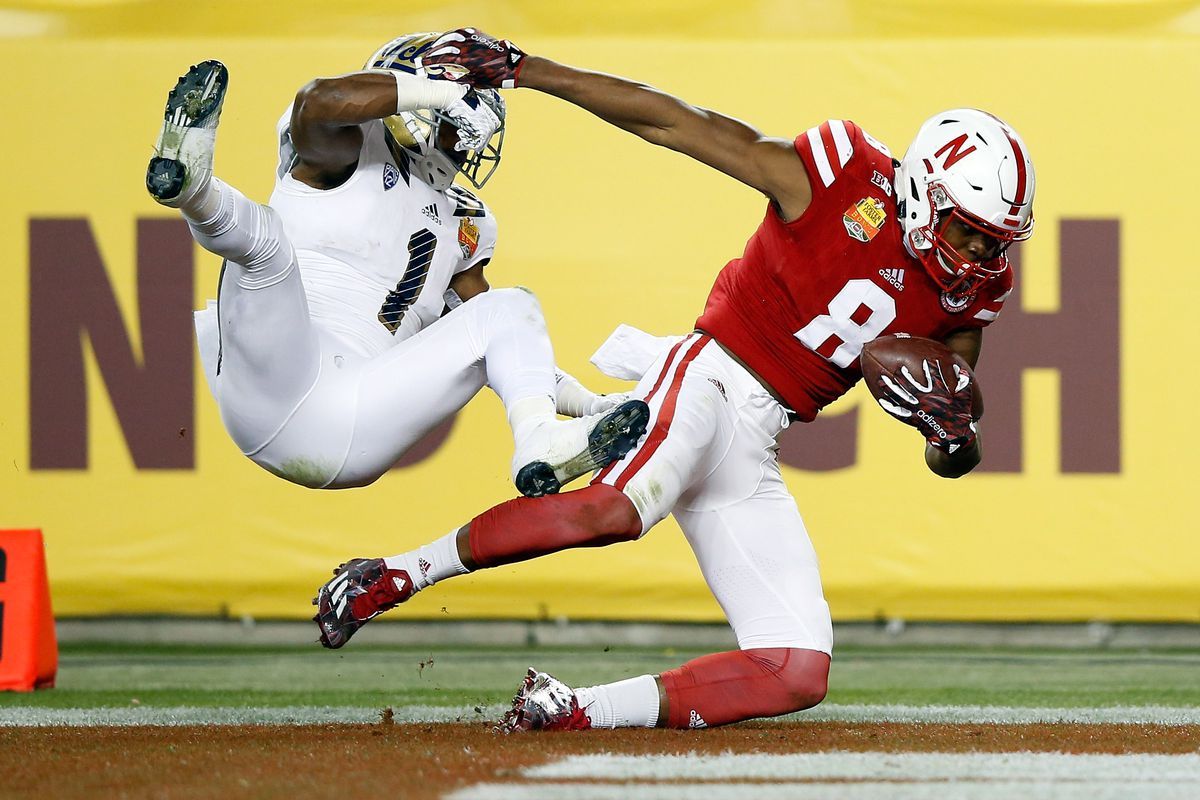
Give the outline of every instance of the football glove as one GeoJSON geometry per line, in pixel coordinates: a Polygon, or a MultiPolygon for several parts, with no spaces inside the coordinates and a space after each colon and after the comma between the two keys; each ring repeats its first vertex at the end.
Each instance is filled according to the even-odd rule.
{"type": "Polygon", "coordinates": [[[915,376],[905,365],[897,378],[885,372],[878,378],[882,393],[877,399],[880,406],[895,418],[918,429],[932,446],[950,454],[972,444],[976,437],[976,426],[972,414],[971,375],[956,364],[951,364],[953,371],[952,384],[947,381],[941,363],[935,360],[923,359],[923,375],[915,376]]]}
{"type": "Polygon", "coordinates": [[[428,51],[420,59],[421,68],[428,77],[465,82],[477,88],[516,88],[525,53],[507,40],[499,40],[474,28],[462,28],[444,34],[433,42],[428,51]]]}
{"type": "Polygon", "coordinates": [[[462,98],[452,103],[442,111],[458,129],[458,140],[455,144],[455,151],[480,151],[501,126],[501,120],[486,103],[482,102],[473,90],[469,90],[462,98]]]}

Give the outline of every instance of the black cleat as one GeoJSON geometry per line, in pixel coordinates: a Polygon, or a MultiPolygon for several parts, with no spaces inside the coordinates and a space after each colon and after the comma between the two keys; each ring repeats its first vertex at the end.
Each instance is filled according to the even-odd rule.
{"type": "Polygon", "coordinates": [[[538,497],[559,492],[562,486],[585,474],[593,472],[621,459],[630,451],[645,432],[650,418],[648,405],[640,400],[629,400],[600,417],[588,433],[586,449],[560,460],[544,460],[528,463],[518,471],[515,481],[517,489],[526,497],[538,497]]]}
{"type": "Polygon", "coordinates": [[[146,173],[146,185],[149,192],[158,202],[170,206],[178,206],[186,190],[211,174],[216,131],[228,82],[228,71],[219,61],[211,60],[192,67],[178,82],[168,95],[162,128],[146,173]]]}

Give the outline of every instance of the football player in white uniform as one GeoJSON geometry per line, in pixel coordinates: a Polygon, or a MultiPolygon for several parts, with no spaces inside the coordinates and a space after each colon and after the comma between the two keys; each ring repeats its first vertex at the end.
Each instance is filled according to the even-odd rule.
{"type": "Polygon", "coordinates": [[[511,473],[520,492],[532,496],[556,492],[563,483],[624,456],[644,430],[648,412],[644,402],[595,397],[567,375],[557,378],[543,315],[535,297],[524,288],[490,290],[482,271],[495,248],[496,222],[483,202],[452,182],[461,173],[478,189],[499,163],[505,110],[498,94],[422,77],[413,61],[439,34],[402,35],[377,50],[362,71],[312,82],[302,88],[279,124],[280,162],[269,206],[257,204],[212,175],[213,144],[229,74],[214,60],[193,67],[169,94],[163,127],[146,175],[148,190],[157,202],[180,210],[198,243],[224,259],[217,302],[197,314],[196,327],[204,368],[228,433],[249,458],[280,477],[312,488],[366,486],[388,470],[410,447],[488,385],[503,399],[516,444],[511,473]],[[558,421],[557,408],[578,418],[558,421]]]}

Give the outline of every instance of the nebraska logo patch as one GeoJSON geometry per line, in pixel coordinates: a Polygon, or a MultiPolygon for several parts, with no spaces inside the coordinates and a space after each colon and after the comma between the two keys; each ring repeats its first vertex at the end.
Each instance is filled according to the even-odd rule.
{"type": "Polygon", "coordinates": [[[469,259],[474,255],[477,249],[479,241],[479,232],[478,228],[470,218],[464,217],[459,220],[458,241],[464,258],[469,259]]]}
{"type": "Polygon", "coordinates": [[[861,200],[845,212],[843,216],[843,223],[848,234],[853,238],[864,243],[870,242],[878,233],[886,221],[886,215],[883,203],[879,199],[867,197],[861,200]]]}
{"type": "Polygon", "coordinates": [[[963,311],[972,304],[976,297],[976,292],[949,294],[951,293],[944,292],[940,294],[940,302],[945,311],[949,313],[959,313],[963,311]]]}

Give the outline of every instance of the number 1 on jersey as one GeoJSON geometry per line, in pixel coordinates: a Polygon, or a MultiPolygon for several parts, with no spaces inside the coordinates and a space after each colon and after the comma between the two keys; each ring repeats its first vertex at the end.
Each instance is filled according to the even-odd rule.
{"type": "Polygon", "coordinates": [[[828,304],[828,314],[817,316],[793,335],[806,347],[840,368],[848,368],[859,356],[864,345],[877,337],[896,317],[895,301],[889,294],[869,279],[855,279],[849,281],[828,304]],[[841,342],[831,355],[826,355],[819,350],[832,338],[841,342]]]}
{"type": "Polygon", "coordinates": [[[404,274],[393,290],[387,295],[376,317],[393,335],[399,327],[404,314],[415,301],[425,283],[437,243],[437,237],[427,229],[423,229],[413,234],[408,243],[410,258],[404,274]]]}

